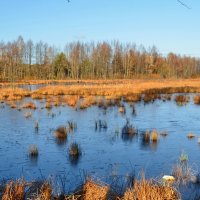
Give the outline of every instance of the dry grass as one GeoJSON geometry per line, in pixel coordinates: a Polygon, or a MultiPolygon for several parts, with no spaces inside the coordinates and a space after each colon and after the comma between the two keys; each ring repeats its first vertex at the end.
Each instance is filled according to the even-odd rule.
{"type": "Polygon", "coordinates": [[[158,132],[155,130],[154,129],[151,133],[151,141],[155,143],[158,141],[158,132]]]}
{"type": "Polygon", "coordinates": [[[74,142],[74,143],[71,144],[69,150],[69,154],[72,159],[78,159],[81,154],[81,150],[79,145],[78,144],[74,142]]]}
{"type": "Polygon", "coordinates": [[[194,172],[193,172],[191,167],[188,166],[187,162],[180,162],[175,165],[174,165],[172,170],[172,174],[175,178],[177,184],[185,184],[191,181],[192,177],[196,176],[195,175],[194,172]]]}
{"type": "Polygon", "coordinates": [[[12,181],[7,184],[3,192],[2,199],[3,200],[24,200],[25,194],[25,183],[23,179],[21,180],[23,181],[19,181],[17,180],[16,182],[12,181]]]}
{"type": "Polygon", "coordinates": [[[33,93],[32,95],[31,93],[31,98],[34,99],[43,99],[45,97],[42,95],[37,93],[33,93]]]}
{"type": "Polygon", "coordinates": [[[175,99],[175,100],[178,105],[185,105],[188,101],[189,103],[189,98],[187,96],[183,95],[177,95],[175,99]]]}
{"type": "Polygon", "coordinates": [[[14,109],[18,107],[17,106],[14,102],[11,102],[10,105],[10,107],[14,109]]]}
{"type": "Polygon", "coordinates": [[[86,96],[86,98],[85,96],[83,100],[80,104],[80,109],[85,109],[93,105],[97,104],[97,101],[95,96],[86,96]]]}
{"type": "Polygon", "coordinates": [[[195,104],[199,105],[200,103],[200,95],[198,95],[194,96],[194,100],[193,98],[195,104]]]}
{"type": "Polygon", "coordinates": [[[67,128],[63,126],[59,126],[61,127],[58,127],[54,133],[54,136],[59,139],[66,139],[67,137],[67,132],[68,134],[67,129],[67,128]]]}
{"type": "Polygon", "coordinates": [[[185,92],[196,92],[200,91],[199,85],[200,81],[199,79],[190,79],[186,80],[131,80],[125,80],[119,81],[119,84],[114,84],[114,81],[99,81],[99,84],[95,85],[71,85],[67,86],[61,85],[53,86],[49,86],[41,88],[33,92],[35,93],[47,95],[69,95],[92,96],[102,96],[125,97],[125,99],[139,99],[141,93],[148,93],[149,95],[156,94],[164,93],[164,94],[168,93],[185,92]]]}
{"type": "Polygon", "coordinates": [[[144,176],[143,178],[139,181],[136,180],[134,184],[133,188],[131,188],[126,191],[122,200],[178,200],[180,199],[180,195],[179,194],[174,188],[167,186],[157,185],[159,184],[154,183],[150,180],[145,180],[144,176]]]}
{"type": "Polygon", "coordinates": [[[24,97],[30,96],[30,91],[24,89],[18,88],[1,88],[0,91],[0,99],[2,100],[13,101],[20,100],[24,97]]]}
{"type": "Polygon", "coordinates": [[[28,103],[24,103],[21,107],[21,108],[26,109],[36,109],[37,108],[35,104],[36,103],[30,102],[26,102],[28,103]]]}
{"type": "Polygon", "coordinates": [[[29,156],[32,157],[38,157],[39,153],[38,149],[36,145],[31,145],[29,148],[29,156]]]}
{"type": "Polygon", "coordinates": [[[52,109],[52,103],[51,102],[47,102],[45,106],[46,109],[52,109]]]}
{"type": "Polygon", "coordinates": [[[83,187],[83,199],[86,200],[105,200],[109,199],[107,197],[109,189],[109,187],[107,186],[102,186],[102,184],[99,184],[95,182],[90,179],[88,180],[87,180],[83,187]]]}
{"type": "Polygon", "coordinates": [[[127,113],[126,112],[125,106],[120,106],[118,109],[119,112],[123,114],[127,113]]]}
{"type": "Polygon", "coordinates": [[[112,187],[108,185],[94,181],[91,179],[87,179],[83,185],[81,191],[80,188],[76,190],[74,194],[71,195],[65,194],[59,197],[53,196],[53,188],[51,184],[47,181],[43,182],[34,182],[26,183],[22,178],[22,181],[15,181],[17,182],[12,181],[8,183],[5,187],[4,192],[3,190],[2,200],[25,200],[25,187],[28,194],[26,194],[28,199],[41,200],[61,199],[66,200],[106,200],[110,199],[123,200],[180,200],[180,195],[173,187],[161,185],[150,180],[145,180],[144,175],[143,175],[141,181],[135,180],[131,188],[127,188],[122,198],[117,197],[117,194],[112,192],[114,191],[112,187]]]}
{"type": "Polygon", "coordinates": [[[188,135],[187,133],[187,138],[190,139],[194,138],[195,136],[195,134],[193,133],[189,133],[188,135]]]}
{"type": "Polygon", "coordinates": [[[67,104],[68,106],[72,107],[76,107],[78,102],[80,98],[78,95],[73,95],[69,96],[65,96],[63,102],[67,104]]]}
{"type": "Polygon", "coordinates": [[[142,134],[142,139],[143,143],[148,144],[150,141],[150,134],[147,130],[146,132],[142,134]]]}
{"type": "MultiPolygon", "coordinates": [[[[27,90],[18,88],[12,88],[0,89],[0,100],[9,100],[11,101],[21,99],[26,96],[32,96],[32,98],[46,98],[50,95],[56,96],[60,95],[85,96],[83,97],[94,96],[104,96],[108,98],[115,99],[123,97],[127,101],[131,101],[133,102],[141,100],[141,94],[146,94],[145,98],[147,102],[156,98],[160,98],[159,94],[183,93],[187,93],[200,92],[200,79],[185,79],[151,80],[146,80],[139,79],[141,80],[86,80],[81,83],[93,83],[91,84],[74,84],[79,82],[76,80],[69,80],[72,85],[63,85],[49,86],[43,87],[34,91],[27,90]]],[[[77,99],[73,100],[67,98],[66,103],[74,107],[77,103],[77,99]]],[[[185,98],[181,99],[177,99],[178,101],[185,102],[185,98]]],[[[87,104],[92,105],[90,101],[94,101],[90,99],[87,104]]],[[[60,80],[59,83],[68,82],[60,80]]],[[[33,84],[38,82],[36,80],[33,84]]]]}
{"type": "Polygon", "coordinates": [[[52,198],[52,186],[47,182],[45,182],[40,189],[40,192],[36,200],[51,200],[52,198]]]}

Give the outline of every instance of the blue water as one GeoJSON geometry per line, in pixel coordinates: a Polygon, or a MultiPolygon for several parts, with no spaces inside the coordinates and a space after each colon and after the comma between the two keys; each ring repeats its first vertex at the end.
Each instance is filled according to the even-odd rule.
{"type": "MultiPolygon", "coordinates": [[[[199,160],[200,147],[197,140],[200,135],[200,106],[194,105],[191,97],[191,101],[185,106],[178,106],[174,100],[164,102],[161,100],[157,100],[153,103],[144,104],[143,102],[135,103],[136,115],[132,115],[132,109],[128,103],[125,103],[126,109],[126,114],[119,113],[117,107],[110,107],[106,111],[96,105],[85,110],[76,110],[67,106],[53,107],[53,110],[42,109],[45,104],[45,100],[40,101],[28,99],[22,101],[34,101],[38,107],[36,110],[31,110],[33,116],[29,118],[24,118],[24,113],[30,111],[27,109],[19,110],[10,108],[6,103],[0,104],[0,179],[19,178],[24,176],[26,180],[63,176],[70,180],[71,188],[75,187],[80,181],[82,175],[85,174],[105,180],[115,175],[121,176],[125,176],[134,170],[137,176],[143,170],[147,178],[154,177],[159,177],[165,174],[171,174],[172,167],[178,160],[180,155],[183,151],[188,154],[190,164],[197,170],[200,165],[200,158],[199,160]],[[66,125],[68,121],[73,121],[77,123],[77,130],[69,134],[66,142],[59,145],[54,136],[54,130],[61,125],[66,125]],[[157,144],[143,145],[141,137],[141,133],[147,130],[154,130],[167,131],[168,135],[165,137],[160,136],[157,144]],[[139,133],[135,138],[123,140],[121,130],[128,118],[130,123],[138,129],[139,133]],[[77,163],[71,163],[68,154],[69,147],[72,142],[76,142],[80,145],[82,153],[77,163]],[[28,149],[31,144],[36,144],[39,150],[39,155],[37,159],[33,160],[28,155],[28,149]],[[105,120],[109,128],[95,131],[95,120],[105,120]],[[189,132],[193,132],[196,136],[195,138],[190,140],[186,137],[189,132]],[[39,123],[39,128],[38,133],[33,126],[37,120],[39,123]],[[55,115],[53,118],[52,113],[55,115]]],[[[19,106],[24,102],[18,102],[19,106]]]]}

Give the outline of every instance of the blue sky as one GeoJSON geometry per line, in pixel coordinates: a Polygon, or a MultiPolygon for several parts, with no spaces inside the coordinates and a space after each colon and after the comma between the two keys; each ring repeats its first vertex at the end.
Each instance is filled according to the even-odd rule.
{"type": "Polygon", "coordinates": [[[62,48],[65,43],[78,40],[86,42],[89,41],[109,41],[118,40],[122,42],[132,42],[138,45],[142,44],[147,48],[150,46],[155,45],[164,56],[167,52],[172,52],[200,57],[200,0],[181,0],[189,5],[192,9],[187,9],[179,4],[176,0],[73,0],[69,3],[65,0],[0,0],[0,40],[8,41],[16,39],[18,35],[22,35],[26,39],[30,38],[34,41],[42,40],[62,48]]]}

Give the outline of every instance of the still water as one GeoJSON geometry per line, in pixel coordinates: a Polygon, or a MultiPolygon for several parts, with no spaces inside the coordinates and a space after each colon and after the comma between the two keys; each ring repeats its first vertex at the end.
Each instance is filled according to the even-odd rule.
{"type": "MultiPolygon", "coordinates": [[[[200,106],[193,104],[191,93],[191,100],[186,106],[178,106],[174,100],[168,101],[157,100],[153,103],[144,104],[144,102],[139,102],[134,104],[136,114],[132,115],[132,108],[128,103],[124,103],[126,108],[126,114],[119,113],[118,108],[114,106],[109,108],[105,111],[97,106],[90,107],[85,110],[76,110],[67,106],[53,107],[51,110],[43,109],[46,100],[39,100],[24,99],[23,101],[33,102],[39,107],[35,110],[31,110],[32,114],[31,118],[25,118],[23,114],[30,111],[27,109],[18,110],[10,108],[10,106],[5,103],[0,104],[0,179],[19,178],[23,176],[27,180],[46,178],[50,176],[55,177],[65,177],[70,180],[71,189],[81,181],[83,173],[104,180],[113,175],[124,176],[133,172],[137,175],[143,170],[147,178],[161,176],[165,174],[171,174],[172,168],[179,158],[180,154],[184,151],[189,156],[189,163],[196,171],[200,165],[200,147],[197,140],[200,135],[200,106]],[[77,124],[77,128],[74,132],[69,134],[66,142],[62,143],[58,143],[54,136],[54,132],[56,128],[62,125],[66,125],[68,121],[72,121],[77,124]],[[158,144],[143,144],[141,134],[145,131],[154,129],[161,132],[165,131],[169,134],[165,137],[159,136],[158,144]],[[77,142],[80,146],[82,154],[75,164],[71,162],[68,155],[69,147],[72,142],[77,142]],[[132,138],[123,138],[121,131],[127,120],[138,130],[138,135],[132,138]],[[28,154],[28,149],[31,144],[37,145],[39,152],[39,156],[35,159],[31,159],[28,154]],[[95,130],[95,121],[104,120],[107,124],[107,129],[95,130]],[[196,137],[190,140],[186,137],[189,132],[194,132],[196,137]],[[39,121],[39,129],[37,132],[34,127],[36,121],[39,121]]],[[[19,106],[24,102],[18,102],[19,106]]]]}

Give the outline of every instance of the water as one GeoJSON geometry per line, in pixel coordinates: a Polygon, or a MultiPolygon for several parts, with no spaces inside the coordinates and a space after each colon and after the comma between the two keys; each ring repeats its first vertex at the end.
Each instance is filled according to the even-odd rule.
{"type": "MultiPolygon", "coordinates": [[[[135,103],[136,115],[132,115],[132,109],[128,103],[125,103],[126,111],[125,115],[119,113],[117,107],[110,107],[106,111],[96,106],[91,107],[85,110],[76,110],[67,106],[55,107],[51,110],[43,109],[46,101],[42,101],[27,99],[22,101],[33,101],[39,109],[31,110],[33,116],[25,119],[24,114],[28,109],[19,110],[10,108],[6,103],[0,105],[0,171],[0,179],[20,178],[24,176],[26,180],[30,180],[39,178],[58,177],[58,176],[65,177],[70,180],[71,188],[75,187],[81,180],[82,174],[87,174],[105,180],[115,175],[121,176],[125,176],[134,170],[137,176],[143,170],[147,178],[161,176],[165,174],[171,174],[172,167],[178,160],[180,155],[183,151],[188,154],[190,164],[197,170],[200,165],[199,155],[200,151],[200,147],[196,139],[200,136],[200,107],[196,105],[191,100],[186,106],[178,106],[175,101],[167,101],[157,100],[153,103],[145,104],[142,102],[135,103]],[[72,121],[77,123],[77,130],[69,134],[66,143],[58,143],[54,136],[54,132],[57,127],[61,125],[66,125],[68,121],[72,121]],[[147,145],[143,144],[141,136],[142,132],[154,129],[161,131],[167,131],[168,135],[165,137],[160,136],[157,144],[151,143],[147,145]],[[132,139],[122,137],[121,130],[126,123],[127,118],[138,130],[139,134],[132,139]],[[76,142],[80,145],[82,153],[76,163],[71,163],[68,155],[69,147],[72,142],[76,142]],[[39,155],[37,159],[31,159],[28,155],[28,149],[31,144],[36,144],[39,150],[39,155]],[[106,120],[108,128],[95,131],[95,120],[106,120]],[[186,135],[191,131],[197,136],[193,139],[189,140],[186,135]],[[39,128],[38,133],[33,126],[37,120],[39,123],[39,128]]],[[[24,102],[18,102],[19,106],[24,102]]]]}

